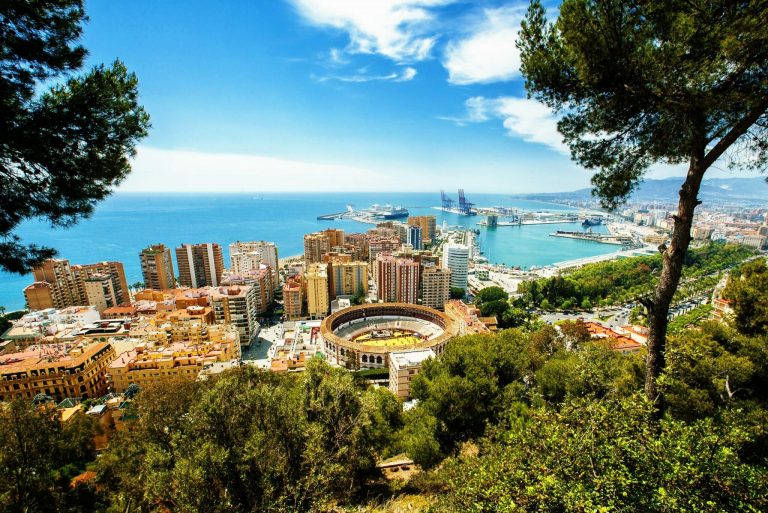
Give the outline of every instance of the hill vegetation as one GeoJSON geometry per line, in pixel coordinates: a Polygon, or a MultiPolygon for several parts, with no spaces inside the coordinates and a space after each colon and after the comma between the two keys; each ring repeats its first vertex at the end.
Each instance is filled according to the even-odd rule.
{"type": "Polygon", "coordinates": [[[0,511],[166,511],[195,512],[252,511],[351,511],[396,503],[400,494],[434,512],[477,511],[759,511],[768,508],[768,323],[763,310],[745,309],[742,301],[765,301],[768,290],[763,285],[765,262],[757,261],[735,273],[728,287],[736,312],[751,312],[748,319],[735,318],[734,327],[708,321],[670,336],[667,367],[659,382],[669,406],[660,420],[643,394],[644,354],[623,355],[592,339],[578,321],[524,331],[509,329],[496,334],[463,336],[450,342],[441,358],[427,361],[411,384],[416,406],[403,413],[400,402],[386,390],[365,385],[364,378],[314,359],[302,375],[278,375],[244,367],[205,381],[142,389],[130,406],[136,419],[96,459],[91,436],[96,428],[86,417],[74,424],[60,425],[52,410],[23,402],[7,403],[0,411],[0,511]],[[425,469],[408,483],[384,480],[375,462],[404,452],[425,469]],[[87,468],[94,477],[72,488],[70,479],[87,468]]]}
{"type": "MultiPolygon", "coordinates": [[[[517,291],[523,294],[520,306],[564,309],[584,307],[618,305],[637,300],[638,297],[648,295],[656,285],[662,265],[661,255],[602,262],[566,272],[562,275],[521,283],[517,291]]],[[[677,293],[678,298],[711,288],[718,282],[720,272],[735,266],[756,253],[754,249],[742,245],[711,243],[700,248],[689,250],[686,258],[681,283],[677,293]]]]}

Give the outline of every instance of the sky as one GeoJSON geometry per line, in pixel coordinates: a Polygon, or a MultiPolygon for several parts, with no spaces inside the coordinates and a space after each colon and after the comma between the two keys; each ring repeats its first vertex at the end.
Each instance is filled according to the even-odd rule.
{"type": "MultiPolygon", "coordinates": [[[[88,0],[83,44],[89,50],[88,66],[122,60],[139,78],[140,100],[152,118],[151,134],[140,143],[131,174],[117,191],[185,192],[260,191],[452,191],[515,193],[571,190],[589,186],[590,173],[572,163],[556,129],[556,119],[546,107],[526,97],[515,41],[527,3],[474,0],[226,0],[219,2],[196,0],[88,0]]],[[[659,167],[649,175],[656,178],[683,174],[681,168],[659,167]]]]}

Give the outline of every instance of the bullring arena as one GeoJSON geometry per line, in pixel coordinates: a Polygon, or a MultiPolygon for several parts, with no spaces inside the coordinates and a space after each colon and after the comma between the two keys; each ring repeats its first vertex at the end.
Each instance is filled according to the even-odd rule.
{"type": "Polygon", "coordinates": [[[458,325],[452,318],[437,310],[419,305],[403,303],[375,303],[355,306],[337,312],[325,318],[320,329],[324,352],[332,362],[349,367],[362,368],[372,368],[389,367],[389,353],[394,352],[424,349],[432,349],[437,354],[441,354],[446,342],[458,334],[458,325]]]}

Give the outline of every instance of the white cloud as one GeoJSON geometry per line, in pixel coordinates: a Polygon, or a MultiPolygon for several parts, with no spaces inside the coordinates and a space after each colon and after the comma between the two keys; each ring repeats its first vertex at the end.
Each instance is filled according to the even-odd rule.
{"type": "Polygon", "coordinates": [[[501,119],[509,135],[526,141],[545,145],[563,154],[569,154],[569,150],[562,141],[562,137],[557,130],[557,119],[550,109],[541,103],[531,99],[512,97],[501,97],[493,99],[479,96],[470,98],[465,102],[466,116],[459,118],[441,117],[462,126],[468,123],[485,122],[494,119],[501,119]]]}
{"type": "Polygon", "coordinates": [[[313,79],[319,82],[324,82],[332,80],[343,82],[358,83],[377,81],[385,81],[404,82],[412,80],[416,76],[417,72],[415,68],[409,67],[405,67],[401,73],[395,72],[385,75],[372,75],[366,74],[367,68],[358,69],[358,73],[351,75],[334,75],[318,76],[312,75],[313,79]]]}
{"type": "Polygon", "coordinates": [[[435,17],[429,9],[454,2],[454,0],[291,0],[299,13],[313,24],[332,27],[349,32],[350,44],[346,51],[353,53],[381,54],[397,62],[418,61],[427,59],[438,37],[431,31],[435,17]]]}
{"type": "Polygon", "coordinates": [[[403,73],[395,80],[399,82],[404,82],[412,80],[416,76],[417,72],[416,68],[410,67],[405,67],[403,73]]]}
{"type": "Polygon", "coordinates": [[[486,9],[484,18],[470,30],[470,35],[456,42],[452,42],[447,46],[443,63],[449,74],[449,83],[460,85],[504,81],[509,80],[519,75],[520,61],[520,54],[515,45],[517,35],[524,12],[520,7],[503,7],[495,9],[486,9]]]}
{"type": "Polygon", "coordinates": [[[367,168],[342,165],[308,162],[256,155],[223,153],[210,153],[182,150],[169,150],[146,147],[140,147],[132,164],[133,171],[118,189],[124,192],[135,191],[228,192],[259,191],[340,191],[369,190],[373,184],[390,183],[386,175],[367,168]]]}

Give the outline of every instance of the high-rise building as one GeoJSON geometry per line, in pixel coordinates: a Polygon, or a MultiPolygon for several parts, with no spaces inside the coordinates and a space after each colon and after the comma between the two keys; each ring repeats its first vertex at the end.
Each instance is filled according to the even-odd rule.
{"type": "Polygon", "coordinates": [[[304,235],[304,262],[307,267],[311,264],[316,263],[321,263],[323,259],[324,254],[330,251],[329,237],[326,233],[320,232],[304,235]]]}
{"type": "Polygon", "coordinates": [[[255,291],[255,307],[257,315],[262,315],[268,310],[274,299],[275,289],[273,279],[273,271],[269,266],[262,264],[258,269],[254,269],[240,273],[235,273],[231,271],[225,271],[222,276],[222,285],[226,286],[241,285],[247,285],[253,287],[255,291]]]}
{"type": "Polygon", "coordinates": [[[453,243],[446,243],[443,247],[443,267],[451,270],[451,287],[459,288],[467,290],[467,281],[469,257],[469,248],[465,245],[453,243]]]}
{"type": "Polygon", "coordinates": [[[422,243],[422,231],[421,226],[415,225],[408,225],[407,230],[407,238],[406,242],[411,245],[414,250],[421,250],[423,246],[422,243]]]}
{"type": "Polygon", "coordinates": [[[368,264],[363,261],[354,261],[350,262],[334,260],[330,261],[328,267],[330,299],[334,299],[339,296],[352,296],[366,292],[368,288],[368,264]]]}
{"type": "Polygon", "coordinates": [[[399,249],[401,244],[398,237],[374,237],[370,239],[368,244],[369,248],[369,260],[372,264],[376,262],[377,257],[379,253],[387,252],[388,253],[393,253],[399,249]]]}
{"type": "Polygon", "coordinates": [[[283,289],[284,314],[288,320],[296,320],[302,318],[304,297],[303,284],[303,278],[300,274],[289,278],[284,282],[283,289]]]}
{"type": "Polygon", "coordinates": [[[252,340],[258,333],[260,327],[257,318],[257,300],[255,287],[246,285],[244,286],[224,286],[211,289],[210,300],[216,322],[235,325],[240,333],[240,343],[244,346],[249,346],[252,340]]]}
{"type": "Polygon", "coordinates": [[[179,275],[178,280],[181,285],[194,288],[219,285],[224,268],[222,250],[220,245],[215,243],[202,243],[198,244],[184,244],[175,249],[179,275]]]}
{"type": "Polygon", "coordinates": [[[230,267],[232,271],[239,273],[254,269],[258,269],[260,264],[265,264],[271,267],[273,271],[278,269],[278,251],[277,247],[273,242],[261,241],[248,241],[244,242],[238,241],[229,245],[230,259],[230,267]]]}
{"type": "Polygon", "coordinates": [[[417,303],[419,292],[419,263],[411,259],[397,259],[396,269],[397,283],[397,302],[406,303],[417,303]]]}
{"type": "Polygon", "coordinates": [[[397,294],[397,269],[395,257],[390,253],[385,252],[377,255],[375,263],[374,279],[376,284],[377,300],[385,302],[396,302],[397,294]]]}
{"type": "Polygon", "coordinates": [[[420,226],[422,231],[422,243],[429,243],[435,239],[436,225],[436,217],[432,215],[427,215],[425,216],[417,216],[409,217],[407,222],[410,225],[420,226]]]}
{"type": "MultiPolygon", "coordinates": [[[[90,304],[86,281],[92,277],[97,276],[101,281],[108,280],[110,284],[106,295],[101,298],[114,306],[130,304],[130,295],[122,263],[116,262],[103,262],[92,264],[70,266],[68,260],[48,259],[32,270],[36,282],[24,289],[24,294],[31,309],[62,308],[73,306],[86,306],[90,304]]],[[[90,289],[93,297],[97,297],[95,285],[91,285],[90,289]]]]}
{"type": "Polygon", "coordinates": [[[451,270],[433,266],[428,266],[423,269],[421,277],[422,289],[422,305],[437,309],[443,310],[445,304],[450,298],[451,276],[451,270]]]}
{"type": "Polygon", "coordinates": [[[162,290],[170,289],[175,287],[175,279],[170,248],[165,247],[163,244],[156,244],[143,249],[140,254],[140,260],[145,289],[162,290]]]}
{"type": "Polygon", "coordinates": [[[329,290],[328,281],[327,264],[317,263],[309,265],[306,275],[307,299],[307,312],[311,319],[319,319],[324,317],[328,314],[329,306],[329,290]]]}
{"type": "Polygon", "coordinates": [[[389,253],[382,253],[377,256],[375,278],[377,289],[377,296],[380,301],[387,302],[417,303],[419,278],[418,280],[419,265],[411,259],[397,258],[389,253]]]}
{"type": "Polygon", "coordinates": [[[344,247],[348,250],[351,255],[353,260],[367,260],[369,255],[368,243],[369,239],[368,235],[363,233],[345,234],[345,243],[344,247]]]}
{"type": "Polygon", "coordinates": [[[329,250],[332,250],[334,248],[343,246],[345,242],[345,234],[343,230],[334,228],[330,228],[323,231],[321,233],[325,234],[328,239],[329,250]]]}
{"type": "Polygon", "coordinates": [[[84,285],[87,299],[87,305],[93,305],[99,313],[104,312],[107,308],[119,306],[117,299],[113,281],[110,275],[106,274],[94,274],[85,279],[84,285]]]}

